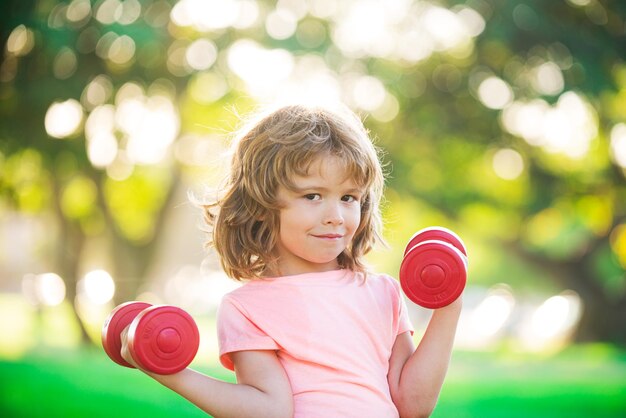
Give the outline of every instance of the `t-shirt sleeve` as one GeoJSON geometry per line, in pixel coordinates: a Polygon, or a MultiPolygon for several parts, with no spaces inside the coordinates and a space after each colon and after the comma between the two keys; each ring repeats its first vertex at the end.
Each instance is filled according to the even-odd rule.
{"type": "Polygon", "coordinates": [[[254,320],[238,302],[227,296],[223,298],[218,310],[217,319],[217,329],[219,349],[220,361],[223,366],[230,370],[234,370],[234,365],[230,355],[232,352],[249,350],[275,350],[279,348],[278,344],[257,325],[254,320]]]}
{"type": "Polygon", "coordinates": [[[413,326],[410,320],[406,304],[405,299],[401,290],[399,282],[395,279],[389,278],[390,281],[393,285],[394,291],[395,289],[394,295],[396,295],[397,299],[396,303],[393,304],[397,307],[397,316],[398,330],[396,335],[399,335],[405,332],[410,331],[412,336],[414,332],[413,326]]]}
{"type": "Polygon", "coordinates": [[[398,335],[399,335],[405,332],[410,331],[412,336],[414,332],[414,329],[410,320],[408,313],[407,307],[404,299],[400,293],[399,300],[400,298],[399,309],[399,320],[398,335]]]}

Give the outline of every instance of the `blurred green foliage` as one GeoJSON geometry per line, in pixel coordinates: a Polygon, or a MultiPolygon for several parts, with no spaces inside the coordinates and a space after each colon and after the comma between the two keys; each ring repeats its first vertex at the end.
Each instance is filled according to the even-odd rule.
{"type": "MultiPolygon", "coordinates": [[[[136,296],[162,234],[163,220],[176,188],[214,176],[225,142],[221,136],[238,126],[237,112],[246,113],[260,100],[249,78],[280,74],[282,55],[272,55],[266,75],[262,58],[242,68],[235,65],[235,46],[242,47],[241,40],[254,41],[260,49],[288,51],[299,72],[319,65],[320,59],[344,98],[366,117],[366,123],[382,149],[390,172],[385,210],[390,244],[400,249],[416,229],[437,223],[456,230],[471,247],[471,281],[488,286],[502,281],[523,292],[538,288],[549,293],[573,288],[586,303],[579,339],[626,342],[626,222],[625,141],[618,128],[626,121],[626,65],[624,61],[626,3],[598,0],[500,2],[496,0],[443,1],[443,8],[424,1],[413,1],[405,15],[421,17],[404,21],[402,16],[384,15],[360,22],[366,29],[349,43],[340,37],[341,23],[358,2],[314,1],[257,1],[255,24],[181,24],[202,16],[184,15],[175,0],[143,1],[4,1],[0,27],[0,40],[4,48],[0,72],[0,213],[20,213],[54,219],[56,239],[65,249],[44,255],[48,264],[67,281],[68,298],[74,298],[82,248],[93,237],[109,242],[117,278],[127,283],[116,296],[121,301],[136,296]],[[133,110],[119,111],[125,98],[146,112],[160,110],[159,96],[173,105],[171,120],[159,113],[143,129],[167,134],[162,145],[147,139],[142,148],[165,154],[148,162],[131,159],[134,122],[122,119],[133,110]],[[119,113],[107,123],[117,154],[101,166],[93,162],[111,150],[99,148],[91,152],[90,121],[96,112],[114,109],[119,113]],[[70,123],[77,104],[80,113],[74,128],[56,139],[46,121],[53,103],[65,104],[63,115],[51,121],[70,123]],[[282,38],[265,20],[277,9],[291,13],[297,23],[293,32],[282,38]],[[394,39],[377,45],[378,22],[385,18],[384,29],[398,36],[421,30],[422,38],[394,39]],[[456,44],[443,46],[462,20],[474,31],[456,44]],[[196,40],[210,41],[213,47],[194,57],[189,51],[196,40]],[[185,153],[184,140],[214,152],[204,160],[195,147],[185,153]],[[370,109],[368,104],[382,84],[384,101],[370,109]],[[427,45],[431,49],[420,58],[411,58],[427,45]],[[533,111],[533,118],[520,119],[519,114],[533,111]]],[[[374,254],[375,265],[389,272],[397,271],[402,251],[374,254]]],[[[230,3],[209,2],[201,14],[220,16],[230,3]]],[[[400,2],[378,9],[375,2],[361,2],[376,10],[396,10],[400,2]]],[[[292,76],[302,82],[315,72],[292,76]]],[[[276,95],[291,85],[276,86],[276,95]]]]}

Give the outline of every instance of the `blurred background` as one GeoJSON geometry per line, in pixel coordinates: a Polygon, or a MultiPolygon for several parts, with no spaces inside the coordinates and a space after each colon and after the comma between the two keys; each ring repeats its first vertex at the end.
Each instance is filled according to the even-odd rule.
{"type": "MultiPolygon", "coordinates": [[[[375,269],[397,276],[404,246],[417,229],[438,224],[458,232],[469,249],[470,273],[453,362],[434,417],[615,417],[626,415],[626,2],[605,0],[443,1],[429,0],[4,0],[0,17],[0,376],[0,416],[9,417],[203,416],[197,409],[135,371],[114,365],[101,350],[100,332],[104,319],[117,304],[131,299],[178,305],[192,314],[201,328],[201,348],[193,366],[219,378],[234,379],[217,364],[214,315],[222,295],[237,286],[222,273],[214,253],[206,249],[202,213],[188,196],[203,197],[224,175],[230,133],[239,126],[240,117],[264,104],[288,101],[319,103],[342,101],[359,113],[381,149],[389,173],[384,211],[389,249],[380,249],[368,256],[375,269]]],[[[412,320],[421,331],[431,312],[411,305],[412,320]]]]}

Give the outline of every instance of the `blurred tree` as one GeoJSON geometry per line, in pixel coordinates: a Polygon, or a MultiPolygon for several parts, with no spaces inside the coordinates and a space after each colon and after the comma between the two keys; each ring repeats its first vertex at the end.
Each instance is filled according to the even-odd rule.
{"type": "Polygon", "coordinates": [[[389,87],[401,100],[399,117],[386,127],[377,127],[394,168],[391,185],[405,200],[412,195],[423,207],[444,215],[469,237],[481,237],[483,264],[496,264],[477,269],[478,281],[500,280],[522,289],[538,285],[547,278],[559,289],[574,289],[584,300],[584,312],[578,335],[579,340],[604,340],[626,342],[626,282],[623,241],[626,218],[626,191],[624,155],[626,43],[625,28],[626,4],[618,2],[572,1],[528,2],[466,1],[484,16],[488,23],[469,54],[460,57],[442,54],[410,69],[389,63],[375,74],[387,78],[389,87]],[[512,267],[521,263],[530,267],[523,272],[537,277],[521,276],[512,267]],[[423,91],[416,99],[411,93],[416,80],[423,91]]]}
{"type": "MultiPolygon", "coordinates": [[[[128,134],[118,127],[120,117],[144,117],[151,110],[155,111],[143,123],[156,123],[156,129],[169,129],[171,137],[178,133],[176,111],[158,113],[158,106],[149,107],[154,97],[174,98],[185,78],[170,77],[162,49],[169,42],[162,14],[170,10],[155,11],[153,17],[139,20],[140,3],[109,4],[109,11],[101,1],[100,20],[96,19],[89,1],[58,2],[54,1],[11,2],[4,6],[15,13],[2,14],[2,34],[4,57],[0,71],[1,111],[2,194],[7,206],[28,213],[51,214],[57,227],[53,268],[66,280],[67,298],[73,302],[81,273],[81,256],[87,237],[106,236],[113,261],[113,276],[117,278],[117,301],[128,300],[136,295],[151,258],[169,202],[179,180],[179,167],[171,161],[160,161],[156,164],[145,164],[120,153],[107,172],[99,161],[112,151],[104,147],[90,148],[84,132],[89,128],[83,112],[100,109],[100,113],[110,113],[111,108],[99,106],[107,103],[121,103],[119,92],[122,86],[141,108],[139,112],[126,108],[105,122],[95,120],[94,124],[109,123],[108,132],[114,140],[128,141],[128,134]],[[170,126],[158,125],[158,118],[169,118],[170,126]],[[128,18],[115,20],[115,13],[128,18]],[[157,19],[162,19],[163,23],[151,25],[157,19]]],[[[154,151],[154,146],[148,137],[146,147],[154,151]]]]}
{"type": "MultiPolygon", "coordinates": [[[[0,22],[0,38],[5,46],[0,71],[0,209],[53,214],[59,227],[57,270],[66,279],[71,299],[79,273],[82,247],[88,237],[107,237],[114,262],[120,300],[132,298],[141,285],[172,196],[183,172],[204,162],[194,150],[201,144],[214,153],[220,142],[207,136],[231,128],[236,117],[226,109],[235,102],[243,111],[254,101],[298,91],[290,82],[321,79],[312,89],[319,94],[332,86],[343,101],[371,116],[366,122],[379,139],[391,168],[388,213],[392,242],[401,242],[417,228],[434,223],[451,225],[471,241],[477,283],[507,282],[524,289],[549,281],[551,289],[575,289],[586,303],[579,338],[626,342],[626,221],[625,152],[626,87],[624,3],[594,0],[500,2],[495,0],[448,1],[445,8],[428,2],[342,2],[327,0],[236,1],[208,2],[152,0],[7,1],[0,22]]],[[[400,262],[397,253],[389,261],[390,270],[400,262]]]]}

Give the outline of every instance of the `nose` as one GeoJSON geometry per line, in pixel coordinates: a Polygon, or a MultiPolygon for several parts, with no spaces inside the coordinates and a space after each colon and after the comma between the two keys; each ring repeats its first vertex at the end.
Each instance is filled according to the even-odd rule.
{"type": "Polygon", "coordinates": [[[343,224],[344,220],[343,214],[339,203],[329,202],[324,213],[324,218],[323,223],[329,225],[339,225],[343,224]]]}

